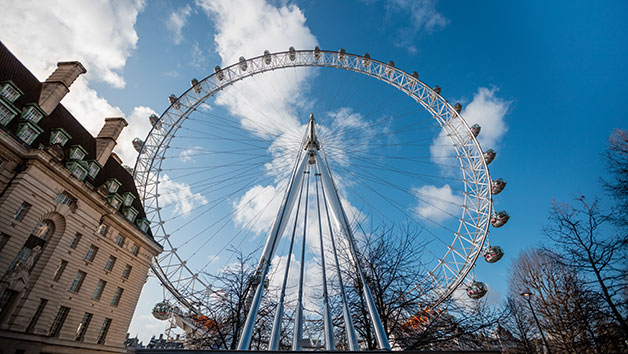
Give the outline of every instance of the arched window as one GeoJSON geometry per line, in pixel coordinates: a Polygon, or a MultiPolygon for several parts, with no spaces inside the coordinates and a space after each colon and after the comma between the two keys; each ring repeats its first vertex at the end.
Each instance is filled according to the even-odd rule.
{"type": "Polygon", "coordinates": [[[43,220],[35,227],[32,233],[34,236],[38,237],[43,240],[47,240],[47,239],[54,231],[54,223],[50,220],[43,220]]]}

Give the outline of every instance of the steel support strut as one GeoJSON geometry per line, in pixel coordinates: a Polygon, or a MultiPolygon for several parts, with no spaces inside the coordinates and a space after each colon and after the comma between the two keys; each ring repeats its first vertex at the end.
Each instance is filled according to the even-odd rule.
{"type": "MultiPolygon", "coordinates": [[[[319,234],[320,249],[323,295],[323,314],[325,341],[325,349],[330,351],[335,349],[333,335],[333,328],[331,318],[331,311],[329,306],[327,284],[325,253],[325,250],[323,240],[323,235],[321,214],[318,182],[320,174],[316,171],[315,178],[316,197],[319,234]]],[[[345,302],[344,291],[342,292],[343,302],[345,302]]],[[[342,281],[339,277],[340,286],[343,286],[342,281]]],[[[331,233],[329,237],[332,237],[331,233]]]]}
{"type": "Polygon", "coordinates": [[[238,350],[248,350],[253,333],[253,329],[256,319],[264,289],[264,282],[270,266],[270,262],[275,252],[279,239],[283,232],[286,226],[290,212],[294,206],[297,187],[301,185],[308,156],[307,154],[300,154],[301,159],[298,163],[290,182],[285,196],[280,207],[276,220],[270,232],[261,257],[255,272],[255,276],[259,280],[247,317],[238,345],[238,350]]]}
{"type": "Polygon", "coordinates": [[[367,305],[368,312],[374,328],[378,344],[378,348],[382,350],[390,350],[390,345],[372,296],[371,292],[368,286],[360,264],[351,227],[345,212],[343,208],[336,188],[331,177],[328,166],[320,155],[315,158],[318,170],[321,176],[321,183],[326,195],[329,196],[328,201],[333,213],[345,234],[349,244],[349,250],[358,270],[359,276],[362,283],[362,289],[367,305]]]}

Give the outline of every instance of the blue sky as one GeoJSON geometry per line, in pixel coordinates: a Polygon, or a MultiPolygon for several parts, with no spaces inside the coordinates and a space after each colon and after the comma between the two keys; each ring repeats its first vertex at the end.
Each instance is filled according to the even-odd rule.
{"type": "MultiPolygon", "coordinates": [[[[212,73],[214,65],[229,65],[241,55],[248,57],[262,54],[263,49],[281,51],[292,45],[306,50],[316,44],[327,51],[342,48],[357,54],[368,53],[382,61],[394,60],[397,67],[408,72],[417,71],[424,83],[443,87],[442,95],[451,102],[472,103],[482,88],[488,89],[488,102],[503,108],[502,114],[493,112],[487,124],[506,124],[491,141],[499,154],[491,169],[492,177],[504,177],[509,185],[495,200],[496,210],[507,209],[513,218],[507,225],[491,234],[491,242],[503,247],[507,255],[496,265],[478,264],[477,276],[488,280],[497,303],[507,291],[507,274],[510,262],[522,250],[542,243],[542,229],[552,200],[569,201],[577,195],[603,196],[598,182],[604,171],[600,155],[613,128],[627,128],[624,98],[628,92],[628,26],[622,17],[628,10],[627,2],[611,1],[603,5],[587,2],[487,2],[383,1],[260,1],[206,2],[165,1],[79,4],[25,1],[3,3],[5,21],[0,26],[0,39],[43,81],[58,60],[81,60],[89,73],[77,81],[64,103],[92,133],[97,133],[105,116],[125,115],[130,124],[120,141],[118,151],[128,165],[133,165],[134,152],[129,143],[134,136],[145,136],[149,127],[146,117],[152,112],[162,113],[167,107],[167,95],[187,91],[191,77],[201,79],[212,73]]],[[[141,331],[142,340],[161,330],[164,324],[152,320],[149,311],[161,295],[155,279],[150,279],[138,306],[130,331],[132,335],[141,331]]],[[[474,116],[487,112],[483,106],[468,114],[474,116]]],[[[491,127],[482,127],[487,135],[491,127]]]]}

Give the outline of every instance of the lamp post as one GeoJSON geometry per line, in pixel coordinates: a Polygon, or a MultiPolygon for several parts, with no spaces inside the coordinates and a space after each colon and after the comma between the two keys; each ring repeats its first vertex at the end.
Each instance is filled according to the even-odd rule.
{"type": "Polygon", "coordinates": [[[537,317],[533,308],[531,304],[530,298],[533,294],[532,295],[531,291],[526,289],[521,294],[526,300],[529,306],[540,333],[543,340],[545,346],[547,350],[548,354],[551,354],[551,351],[546,339],[544,335],[537,317]]]}

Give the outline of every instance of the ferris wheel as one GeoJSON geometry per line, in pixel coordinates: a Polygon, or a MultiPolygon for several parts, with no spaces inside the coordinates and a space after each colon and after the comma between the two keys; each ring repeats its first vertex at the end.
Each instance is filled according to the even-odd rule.
{"type": "MultiPolygon", "coordinates": [[[[132,141],[139,154],[133,174],[155,239],[165,247],[152,269],[170,295],[172,303],[200,316],[199,305],[211,289],[210,273],[217,273],[232,261],[230,250],[236,249],[254,253],[259,257],[248,316],[239,349],[247,349],[262,296],[278,296],[279,302],[269,348],[276,348],[276,331],[281,329],[283,303],[296,309],[293,349],[298,349],[303,323],[316,314],[304,304],[308,291],[307,274],[316,272],[322,290],[326,348],[333,349],[333,334],[327,297],[339,296],[350,350],[359,350],[342,285],[342,253],[361,274],[358,245],[380,228],[411,224],[426,242],[417,258],[425,270],[417,286],[421,299],[434,308],[462,286],[470,297],[476,299],[486,295],[486,284],[467,277],[479,256],[492,264],[504,256],[501,247],[488,245],[489,227],[502,227],[510,217],[505,211],[493,212],[493,196],[501,192],[507,183],[502,179],[491,180],[488,166],[497,155],[493,149],[482,150],[478,138],[482,127],[464,121],[460,104],[451,105],[441,95],[441,87],[424,84],[416,72],[409,74],[388,63],[371,59],[369,54],[356,55],[341,51],[290,50],[245,58],[225,68],[216,67],[214,73],[202,80],[192,79],[190,88],[180,96],[170,95],[170,105],[160,117],[150,116],[152,129],[146,138],[132,141]],[[289,292],[296,294],[291,302],[289,292]]],[[[390,348],[366,282],[362,282],[368,310],[380,349],[390,348]]],[[[166,317],[170,304],[162,303],[156,313],[166,317]]]]}

